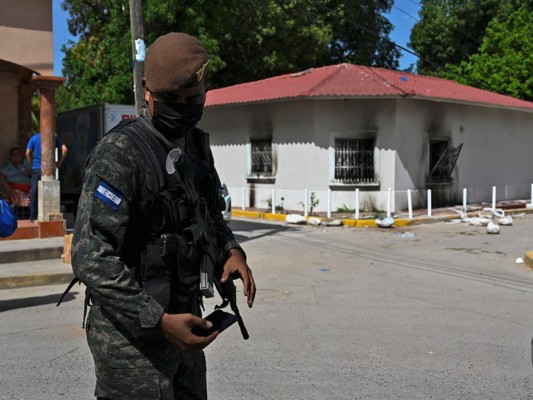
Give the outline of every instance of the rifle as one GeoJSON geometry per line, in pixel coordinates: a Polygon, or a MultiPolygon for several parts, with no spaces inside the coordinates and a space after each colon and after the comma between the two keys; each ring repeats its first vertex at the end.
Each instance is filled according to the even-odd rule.
{"type": "Polygon", "coordinates": [[[214,296],[212,282],[217,290],[223,301],[221,305],[215,306],[215,309],[222,309],[229,305],[236,317],[244,340],[248,339],[249,335],[237,305],[236,292],[236,287],[231,277],[224,283],[220,282],[223,272],[223,265],[226,260],[225,256],[217,244],[213,223],[208,211],[207,203],[204,198],[199,197],[193,184],[183,179],[185,174],[181,174],[179,170],[183,167],[184,163],[181,151],[176,151],[173,159],[173,151],[179,149],[174,149],[169,154],[167,158],[166,165],[167,172],[171,175],[176,175],[177,180],[183,183],[189,198],[193,203],[194,208],[192,218],[192,224],[183,230],[185,238],[189,244],[198,245],[202,251],[202,255],[200,269],[200,289],[206,298],[210,298],[214,296]]]}

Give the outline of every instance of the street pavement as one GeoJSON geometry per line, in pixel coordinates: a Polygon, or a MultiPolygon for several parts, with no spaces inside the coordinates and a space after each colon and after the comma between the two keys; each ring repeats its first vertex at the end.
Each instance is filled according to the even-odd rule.
{"type": "MultiPolygon", "coordinates": [[[[298,226],[235,220],[231,226],[245,250],[259,287],[254,309],[247,309],[239,289],[241,310],[250,334],[249,341],[243,341],[237,326],[231,327],[207,348],[209,393],[211,400],[238,399],[533,399],[533,373],[530,342],[533,334],[533,272],[515,261],[532,248],[533,214],[516,219],[511,227],[502,227],[500,235],[487,235],[486,228],[440,222],[432,224],[390,229],[366,229],[298,226]]],[[[3,359],[0,365],[0,399],[91,399],[94,382],[91,359],[81,327],[83,287],[79,285],[58,309],[54,304],[66,285],[0,290],[0,349],[3,359]]],[[[215,300],[206,302],[207,313],[213,309],[215,300]]]]}

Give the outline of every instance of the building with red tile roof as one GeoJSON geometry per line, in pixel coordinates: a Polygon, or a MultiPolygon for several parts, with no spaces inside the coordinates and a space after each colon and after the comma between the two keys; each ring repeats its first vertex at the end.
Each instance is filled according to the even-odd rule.
{"type": "Polygon", "coordinates": [[[245,196],[234,197],[234,204],[244,203],[246,207],[264,207],[275,188],[276,196],[284,198],[284,208],[301,209],[305,193],[315,192],[323,209],[329,204],[332,210],[347,205],[353,209],[355,189],[359,189],[361,208],[385,210],[389,188],[393,192],[392,207],[398,211],[407,207],[407,189],[412,190],[414,206],[425,207],[428,188],[433,190],[433,206],[462,203],[463,188],[469,188],[468,202],[491,201],[492,186],[496,186],[498,199],[529,198],[530,186],[533,181],[533,161],[528,153],[533,144],[533,103],[507,96],[459,84],[454,81],[377,68],[347,64],[338,64],[236,85],[209,91],[201,127],[210,132],[217,168],[231,190],[244,188],[245,196]]]}

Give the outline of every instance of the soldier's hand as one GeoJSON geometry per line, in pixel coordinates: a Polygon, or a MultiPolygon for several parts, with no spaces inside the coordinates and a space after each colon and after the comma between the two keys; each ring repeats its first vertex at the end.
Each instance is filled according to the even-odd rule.
{"type": "Polygon", "coordinates": [[[223,273],[220,281],[223,285],[228,279],[235,279],[240,278],[243,282],[243,292],[247,299],[247,305],[251,308],[255,299],[256,289],[255,282],[251,270],[247,264],[241,252],[237,249],[230,249],[230,255],[223,267],[223,273]]]}
{"type": "Polygon", "coordinates": [[[170,343],[180,350],[188,352],[197,352],[203,349],[211,343],[217,336],[219,332],[216,331],[206,337],[195,336],[191,331],[193,327],[197,327],[201,329],[208,329],[212,327],[212,323],[199,317],[197,317],[191,314],[172,314],[164,313],[160,321],[160,327],[170,343]]]}

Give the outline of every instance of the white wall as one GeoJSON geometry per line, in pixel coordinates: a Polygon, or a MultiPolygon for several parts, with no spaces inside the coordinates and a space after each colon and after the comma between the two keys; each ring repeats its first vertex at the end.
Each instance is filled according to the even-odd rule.
{"type": "Polygon", "coordinates": [[[498,185],[498,199],[528,198],[533,177],[533,159],[528,153],[533,145],[533,113],[529,113],[473,106],[434,102],[415,99],[379,99],[315,100],[283,101],[272,103],[206,108],[200,126],[211,134],[211,142],[216,165],[222,180],[226,182],[232,193],[233,205],[238,207],[242,205],[241,187],[246,187],[245,206],[250,206],[250,187],[255,192],[255,207],[266,208],[272,189],[276,189],[276,204],[280,204],[282,195],[284,209],[301,210],[305,188],[319,197],[318,212],[327,210],[328,189],[333,188],[332,211],[343,206],[354,208],[356,186],[330,185],[330,148],[333,137],[339,135],[356,137],[369,132],[376,132],[378,186],[370,187],[359,186],[361,208],[386,210],[388,187],[396,192],[392,202],[393,210],[407,209],[406,189],[412,189],[414,208],[426,207],[426,179],[429,172],[429,140],[434,139],[449,139],[452,146],[464,145],[453,174],[455,196],[459,205],[462,201],[462,187],[469,187],[469,202],[491,201],[491,186],[498,185]],[[251,138],[272,136],[276,176],[273,182],[250,181],[246,179],[248,154],[247,147],[251,138]]]}
{"type": "MultiPolygon", "coordinates": [[[[358,136],[369,131],[376,132],[376,145],[378,149],[378,172],[381,182],[377,187],[361,188],[361,204],[367,207],[384,209],[386,205],[386,192],[388,187],[394,188],[394,117],[394,100],[362,100],[358,99],[341,101],[322,100],[306,101],[294,101],[229,107],[207,108],[199,126],[211,133],[211,142],[217,168],[221,177],[232,190],[234,206],[242,205],[241,187],[253,187],[257,195],[256,207],[266,208],[265,199],[271,196],[271,189],[275,187],[277,200],[284,196],[283,204],[286,209],[301,210],[305,189],[316,194],[320,200],[316,211],[325,211],[327,207],[327,191],[330,187],[330,177],[329,173],[331,136],[340,135],[358,136]],[[251,137],[257,137],[270,133],[272,136],[276,175],[275,183],[260,183],[256,181],[247,181],[246,176],[247,145],[251,137]]],[[[333,210],[345,205],[353,209],[355,198],[355,186],[340,187],[336,185],[333,197],[333,210]]],[[[248,193],[245,202],[249,205],[248,193]]]]}
{"type": "MultiPolygon", "coordinates": [[[[533,148],[533,113],[477,106],[434,102],[412,99],[398,99],[397,126],[398,145],[397,152],[396,189],[400,191],[425,188],[426,178],[429,172],[429,140],[434,139],[449,139],[452,147],[464,143],[452,176],[455,182],[452,187],[457,204],[462,204],[462,188],[468,188],[468,203],[491,202],[492,186],[497,186],[497,200],[510,200],[530,198],[530,185],[533,181],[533,159],[529,154],[529,149],[533,148]]],[[[408,204],[404,193],[397,193],[397,209],[405,209],[408,204]]],[[[425,207],[425,192],[424,189],[414,201],[418,207],[425,207]]]]}

